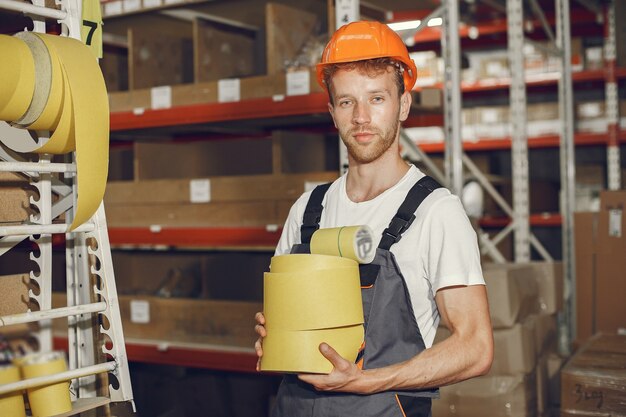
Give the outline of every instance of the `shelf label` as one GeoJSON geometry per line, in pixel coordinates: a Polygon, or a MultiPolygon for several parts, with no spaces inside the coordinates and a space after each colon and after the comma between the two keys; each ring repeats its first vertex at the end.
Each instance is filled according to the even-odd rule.
{"type": "Polygon", "coordinates": [[[141,9],[141,0],[123,0],[123,6],[124,12],[132,12],[141,9]]]}
{"type": "Polygon", "coordinates": [[[287,87],[286,91],[288,96],[302,95],[306,95],[310,93],[310,73],[308,70],[288,72],[286,78],[287,87]]]}
{"type": "Polygon", "coordinates": [[[335,0],[335,13],[336,27],[337,29],[346,24],[355,21],[360,20],[359,0],[335,0]]]}
{"type": "Polygon", "coordinates": [[[240,101],[240,79],[220,79],[218,82],[218,102],[224,103],[227,102],[236,102],[240,101]]]}
{"type": "Polygon", "coordinates": [[[150,305],[148,301],[142,300],[130,300],[130,318],[132,323],[138,323],[145,324],[150,323],[150,305]]]}
{"type": "Polygon", "coordinates": [[[154,8],[159,7],[162,5],[162,1],[160,0],[143,0],[144,9],[145,8],[154,8]]]}
{"type": "Polygon", "coordinates": [[[171,90],[171,86],[162,86],[158,87],[153,87],[151,90],[151,109],[164,109],[171,108],[171,96],[172,98],[171,90]]]}
{"type": "Polygon", "coordinates": [[[117,15],[122,13],[122,2],[120,1],[111,1],[104,3],[104,13],[106,16],[117,15]]]}
{"type": "Polygon", "coordinates": [[[211,188],[209,179],[192,179],[190,182],[190,199],[191,203],[209,203],[211,200],[211,188]]]}
{"type": "Polygon", "coordinates": [[[609,211],[609,236],[619,238],[621,238],[622,234],[622,209],[613,209],[609,211]]]}

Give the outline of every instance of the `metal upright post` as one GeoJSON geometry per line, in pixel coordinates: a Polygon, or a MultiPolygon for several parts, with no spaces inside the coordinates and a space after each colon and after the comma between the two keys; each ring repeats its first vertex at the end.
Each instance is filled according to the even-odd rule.
{"type": "Polygon", "coordinates": [[[463,178],[461,124],[461,87],[460,64],[459,17],[459,9],[458,0],[443,0],[444,8],[441,44],[444,63],[444,110],[445,132],[445,157],[446,179],[451,191],[455,194],[460,196],[463,188],[463,178]]]}
{"type": "Polygon", "coordinates": [[[570,21],[569,0],[556,0],[557,46],[562,52],[561,76],[559,80],[559,115],[562,122],[561,129],[560,152],[561,196],[562,234],[562,255],[565,282],[564,307],[564,313],[561,318],[560,334],[561,350],[565,352],[569,351],[569,344],[575,335],[576,309],[575,301],[576,289],[574,242],[575,231],[573,222],[575,179],[574,139],[573,96],[571,66],[570,21]]]}
{"type": "Polygon", "coordinates": [[[621,189],[620,147],[619,146],[619,112],[618,85],[616,75],[616,36],[615,31],[616,25],[615,6],[615,0],[606,3],[605,23],[605,44],[604,48],[605,74],[606,111],[608,126],[607,169],[608,189],[613,190],[621,189]]]}
{"type": "Polygon", "coordinates": [[[523,0],[507,0],[508,42],[508,52],[511,75],[510,98],[510,113],[512,128],[512,170],[513,200],[514,246],[515,262],[526,262],[530,260],[529,195],[528,180],[529,176],[527,135],[526,126],[526,87],[524,73],[524,60],[522,52],[524,44],[523,21],[523,0]]]}

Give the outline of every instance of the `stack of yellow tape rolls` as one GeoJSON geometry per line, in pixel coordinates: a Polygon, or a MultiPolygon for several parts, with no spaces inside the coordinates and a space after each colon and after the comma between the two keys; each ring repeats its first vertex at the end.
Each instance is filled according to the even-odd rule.
{"type": "Polygon", "coordinates": [[[358,263],[373,256],[355,249],[355,239],[364,239],[363,233],[368,233],[371,242],[371,230],[362,226],[319,230],[313,235],[311,247],[312,254],[295,254],[272,257],[269,272],[264,275],[264,310],[267,334],[263,341],[264,354],[261,363],[261,370],[268,371],[315,373],[329,373],[333,366],[319,351],[319,343],[326,342],[347,360],[355,361],[360,347],[364,339],[363,314],[358,263]]]}
{"type": "Polygon", "coordinates": [[[0,68],[0,119],[15,127],[29,130],[33,136],[48,138],[41,141],[22,135],[3,135],[0,139],[7,147],[21,153],[63,154],[75,151],[77,168],[77,203],[74,209],[74,219],[70,229],[75,229],[93,215],[101,203],[104,193],[108,168],[109,116],[108,98],[102,73],[94,56],[85,45],[75,39],[38,33],[23,32],[14,36],[0,35],[0,53],[5,61],[0,68]]]}

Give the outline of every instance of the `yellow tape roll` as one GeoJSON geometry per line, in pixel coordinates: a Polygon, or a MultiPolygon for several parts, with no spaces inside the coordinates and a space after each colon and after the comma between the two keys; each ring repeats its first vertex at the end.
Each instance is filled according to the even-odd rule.
{"type": "Polygon", "coordinates": [[[0,138],[9,147],[19,152],[28,152],[60,154],[76,151],[76,163],[77,201],[74,211],[74,219],[70,229],[74,229],[89,219],[98,209],[104,194],[108,169],[109,111],[105,82],[96,59],[87,47],[79,41],[69,38],[43,34],[21,33],[15,37],[0,35],[0,49],[11,51],[15,50],[20,61],[27,62],[29,55],[35,64],[35,79],[26,71],[18,76],[5,66],[0,67],[0,79],[15,79],[16,85],[21,87],[13,94],[28,100],[28,109],[24,115],[23,104],[14,104],[2,94],[1,98],[7,101],[7,110],[1,114],[3,120],[14,122],[14,126],[40,131],[51,131],[51,137],[42,143],[14,144],[9,140],[0,138]],[[28,96],[28,85],[34,89],[28,96]]]}
{"type": "Polygon", "coordinates": [[[360,347],[364,338],[364,330],[362,325],[356,325],[342,328],[307,331],[292,331],[275,329],[269,330],[263,341],[263,348],[264,354],[261,361],[261,371],[274,371],[312,373],[331,373],[332,365],[319,351],[319,345],[324,341],[331,346],[343,357],[351,362],[355,361],[360,347]]]}
{"type": "Polygon", "coordinates": [[[348,267],[352,267],[357,265],[355,261],[347,258],[340,258],[335,256],[321,255],[317,255],[313,256],[309,254],[290,254],[272,257],[270,264],[270,272],[275,273],[280,273],[300,271],[306,271],[324,269],[348,267]]]}
{"type": "MultiPolygon", "coordinates": [[[[23,394],[20,390],[16,392],[10,393],[4,395],[0,395],[0,416],[22,417],[26,417],[23,394]]],[[[20,381],[20,373],[18,367],[11,365],[6,366],[0,366],[0,385],[20,381]]]]}
{"type": "Polygon", "coordinates": [[[0,68],[1,78],[0,87],[0,119],[5,120],[15,120],[21,117],[27,110],[31,102],[34,93],[35,83],[35,65],[33,57],[28,46],[19,39],[4,35],[0,37],[0,55],[4,61],[0,68]]]}
{"type": "Polygon", "coordinates": [[[312,236],[310,245],[311,253],[329,255],[352,259],[360,263],[369,263],[373,261],[376,253],[376,248],[373,242],[373,233],[370,227],[366,226],[349,226],[344,227],[321,229],[317,230],[312,236]]]}
{"type": "Polygon", "coordinates": [[[305,330],[331,328],[359,324],[363,324],[363,315],[358,266],[348,268],[337,268],[324,270],[286,273],[266,273],[264,279],[264,298],[266,305],[265,314],[269,330],[275,327],[284,330],[305,330]]]}
{"type": "MultiPolygon", "coordinates": [[[[72,407],[69,390],[69,381],[26,390],[33,417],[47,417],[71,411],[72,407]]],[[[26,379],[54,374],[66,371],[67,367],[63,352],[50,352],[48,353],[31,355],[25,358],[21,362],[21,366],[22,376],[26,379]]]]}

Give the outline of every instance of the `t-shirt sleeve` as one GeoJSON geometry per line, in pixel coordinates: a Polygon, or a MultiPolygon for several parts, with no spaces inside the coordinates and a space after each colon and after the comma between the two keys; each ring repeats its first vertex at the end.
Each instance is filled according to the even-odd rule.
{"type": "Polygon", "coordinates": [[[275,256],[286,254],[290,253],[291,249],[295,244],[300,243],[300,229],[305,208],[311,192],[307,192],[300,197],[292,206],[284,225],[281,236],[275,251],[275,256]]]}
{"type": "Polygon", "coordinates": [[[426,274],[430,281],[433,293],[445,287],[463,285],[484,285],[480,260],[480,255],[476,233],[472,227],[460,201],[455,195],[449,195],[436,202],[430,210],[430,218],[426,226],[428,239],[427,258],[425,262],[426,274]]]}

